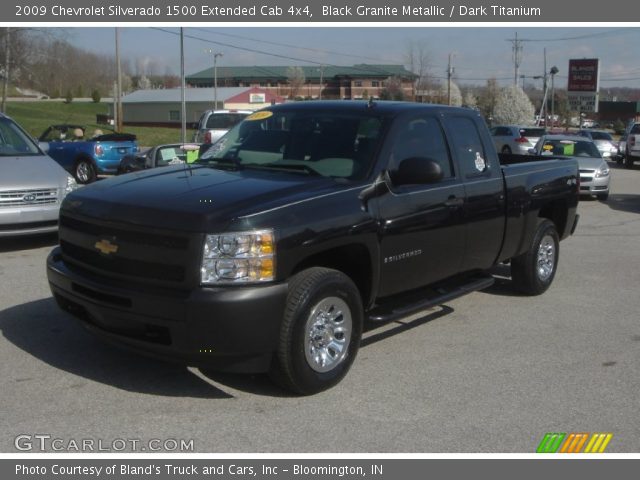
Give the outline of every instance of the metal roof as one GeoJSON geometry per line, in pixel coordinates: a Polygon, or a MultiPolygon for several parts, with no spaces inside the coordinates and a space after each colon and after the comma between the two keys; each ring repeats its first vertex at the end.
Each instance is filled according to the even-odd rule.
{"type": "MultiPolygon", "coordinates": [[[[362,78],[368,77],[381,78],[396,76],[407,78],[415,78],[415,74],[407,70],[402,65],[368,64],[359,64],[351,66],[322,66],[322,75],[324,79],[344,76],[362,78]]],[[[217,76],[219,80],[224,79],[277,79],[286,80],[290,75],[290,70],[293,66],[217,66],[217,76]]],[[[307,80],[319,80],[321,75],[321,66],[300,66],[307,80]]],[[[187,81],[211,80],[213,76],[213,67],[212,67],[185,77],[187,81]]]]}
{"type": "MultiPolygon", "coordinates": [[[[145,103],[170,103],[181,102],[181,88],[173,88],[171,89],[149,89],[137,90],[122,97],[122,104],[145,103]]],[[[188,88],[184,90],[186,102],[213,102],[214,98],[214,88],[188,88]]],[[[217,101],[222,102],[251,89],[248,87],[218,87],[217,92],[217,101]]]]}

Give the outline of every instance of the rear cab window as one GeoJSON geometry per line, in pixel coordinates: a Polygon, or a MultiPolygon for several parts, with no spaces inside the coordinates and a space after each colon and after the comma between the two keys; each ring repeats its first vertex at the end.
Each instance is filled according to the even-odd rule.
{"type": "Polygon", "coordinates": [[[445,122],[455,158],[464,177],[469,178],[480,176],[491,176],[491,170],[490,159],[487,158],[485,147],[475,121],[472,118],[464,116],[450,116],[445,118],[445,122]]]}

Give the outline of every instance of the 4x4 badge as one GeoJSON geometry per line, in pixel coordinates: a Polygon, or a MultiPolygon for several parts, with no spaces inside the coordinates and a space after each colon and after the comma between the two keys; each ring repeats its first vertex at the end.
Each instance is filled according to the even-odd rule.
{"type": "Polygon", "coordinates": [[[118,245],[110,242],[108,239],[103,239],[95,243],[94,247],[98,250],[103,254],[108,255],[112,253],[116,253],[118,250],[118,245]]]}

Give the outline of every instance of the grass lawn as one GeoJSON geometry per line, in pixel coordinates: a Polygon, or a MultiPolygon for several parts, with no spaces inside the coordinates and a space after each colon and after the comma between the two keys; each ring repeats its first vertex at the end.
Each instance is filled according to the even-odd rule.
{"type": "MultiPolygon", "coordinates": [[[[85,126],[89,135],[97,128],[102,129],[105,133],[110,129],[103,125],[96,124],[96,114],[108,114],[108,105],[104,103],[71,103],[44,101],[34,101],[30,102],[7,102],[7,114],[11,117],[37,139],[49,125],[62,123],[77,124],[85,126]]],[[[139,147],[149,147],[160,144],[180,142],[180,129],[176,128],[146,127],[129,127],[125,126],[123,131],[137,135],[139,147]]],[[[192,138],[193,130],[187,130],[187,142],[192,138]]]]}

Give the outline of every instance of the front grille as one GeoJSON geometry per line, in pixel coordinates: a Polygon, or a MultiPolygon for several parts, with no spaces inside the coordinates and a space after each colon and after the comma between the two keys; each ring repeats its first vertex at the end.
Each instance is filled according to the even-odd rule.
{"type": "Polygon", "coordinates": [[[0,207],[7,206],[43,205],[44,204],[55,204],[58,200],[58,189],[38,189],[16,190],[10,190],[0,191],[0,207]]]}
{"type": "Polygon", "coordinates": [[[97,236],[114,236],[123,241],[134,243],[140,245],[164,247],[171,249],[186,249],[189,242],[189,238],[160,234],[151,234],[144,232],[139,232],[121,228],[91,223],[63,215],[60,218],[60,225],[75,231],[97,236]]]}
{"type": "Polygon", "coordinates": [[[60,244],[64,256],[72,260],[78,261],[102,271],[126,276],[174,282],[182,282],[184,279],[184,268],[174,265],[147,262],[128,258],[114,257],[112,258],[101,254],[97,251],[93,251],[73,244],[61,239],[60,244]]]}
{"type": "Polygon", "coordinates": [[[189,287],[197,277],[198,259],[200,255],[200,242],[194,242],[188,234],[181,234],[136,226],[131,226],[98,220],[73,217],[64,214],[60,216],[59,230],[60,246],[64,261],[102,276],[138,284],[151,282],[159,286],[163,285],[171,287],[189,287]]]}
{"type": "Polygon", "coordinates": [[[593,179],[593,177],[585,177],[581,176],[580,179],[581,182],[591,182],[593,179]]]}

